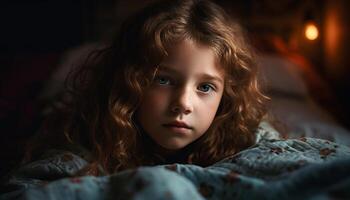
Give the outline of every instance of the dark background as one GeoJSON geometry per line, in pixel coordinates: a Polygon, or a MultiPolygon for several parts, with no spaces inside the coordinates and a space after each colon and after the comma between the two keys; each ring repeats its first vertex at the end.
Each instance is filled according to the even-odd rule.
{"type": "MultiPolygon", "coordinates": [[[[103,1],[91,0],[56,0],[14,1],[1,1],[0,6],[0,132],[0,154],[1,164],[5,161],[8,165],[2,165],[1,175],[17,162],[22,155],[25,142],[39,127],[43,117],[41,113],[42,107],[39,96],[49,79],[51,74],[62,61],[62,57],[67,50],[83,44],[104,41],[110,41],[123,20],[130,14],[141,8],[151,1],[127,0],[107,0],[103,1]]],[[[343,0],[334,1],[328,0],[283,0],[279,1],[267,0],[248,0],[232,1],[216,0],[217,3],[225,7],[231,16],[236,17],[250,33],[251,38],[266,34],[279,35],[287,41],[294,41],[295,50],[310,61],[325,83],[329,85],[334,96],[326,103],[321,101],[322,105],[333,114],[342,125],[350,128],[350,104],[349,106],[350,78],[349,54],[350,48],[349,22],[350,14],[346,9],[350,8],[349,1],[343,0]],[[310,18],[319,24],[320,38],[313,42],[305,41],[299,34],[304,22],[310,18]]],[[[323,91],[312,91],[316,101],[318,94],[322,96],[323,91]]]]}

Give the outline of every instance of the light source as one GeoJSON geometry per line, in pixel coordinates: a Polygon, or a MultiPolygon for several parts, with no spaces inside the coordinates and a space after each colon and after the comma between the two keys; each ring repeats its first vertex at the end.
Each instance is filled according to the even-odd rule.
{"type": "Polygon", "coordinates": [[[303,31],[305,38],[312,41],[317,39],[319,36],[319,29],[313,15],[311,10],[307,10],[305,14],[304,20],[303,31]]]}
{"type": "Polygon", "coordinates": [[[317,26],[315,22],[313,21],[309,21],[305,23],[304,28],[304,33],[305,37],[309,40],[315,40],[317,39],[319,35],[319,31],[317,26]]]}

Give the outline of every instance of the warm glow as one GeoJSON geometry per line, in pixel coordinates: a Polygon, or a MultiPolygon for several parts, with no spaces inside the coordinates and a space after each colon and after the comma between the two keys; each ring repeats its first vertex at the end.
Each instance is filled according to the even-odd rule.
{"type": "Polygon", "coordinates": [[[316,27],[315,23],[310,22],[306,24],[305,29],[305,37],[310,40],[314,40],[318,38],[319,32],[317,26],[316,27]]]}

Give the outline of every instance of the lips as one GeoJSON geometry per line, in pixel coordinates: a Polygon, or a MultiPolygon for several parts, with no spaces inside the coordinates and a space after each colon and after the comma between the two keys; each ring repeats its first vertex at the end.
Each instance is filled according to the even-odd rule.
{"type": "Polygon", "coordinates": [[[183,128],[188,129],[192,129],[192,127],[191,127],[184,122],[178,121],[174,121],[166,124],[163,124],[163,126],[168,127],[183,128]]]}

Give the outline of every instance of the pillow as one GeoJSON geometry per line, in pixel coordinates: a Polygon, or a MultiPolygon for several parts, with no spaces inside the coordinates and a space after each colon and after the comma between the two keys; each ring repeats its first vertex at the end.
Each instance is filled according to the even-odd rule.
{"type": "Polygon", "coordinates": [[[263,90],[269,93],[273,93],[284,94],[291,96],[298,96],[304,97],[308,95],[307,88],[303,80],[301,72],[298,68],[299,67],[286,59],[288,58],[283,58],[283,56],[270,54],[261,55],[257,58],[258,68],[258,78],[263,90]]]}

